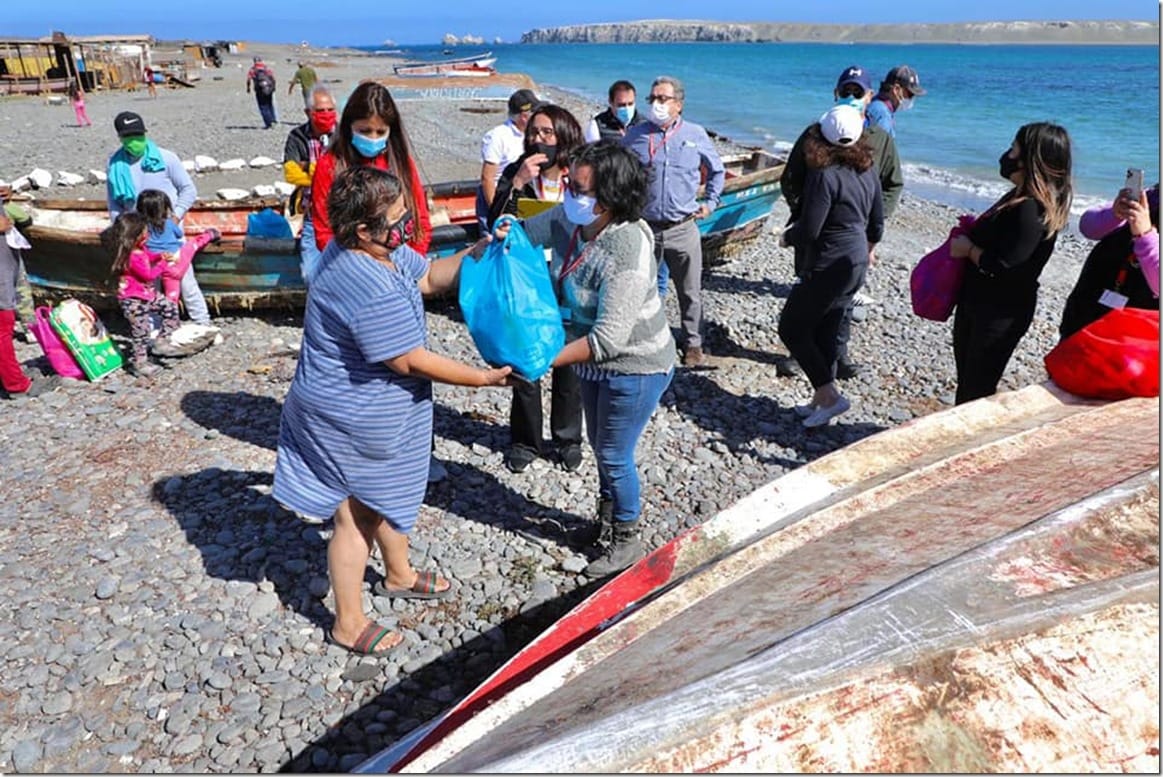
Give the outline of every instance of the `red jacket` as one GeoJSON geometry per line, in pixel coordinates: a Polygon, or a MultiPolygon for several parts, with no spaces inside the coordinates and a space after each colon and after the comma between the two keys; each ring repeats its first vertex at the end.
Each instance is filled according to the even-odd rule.
{"type": "MultiPolygon", "coordinates": [[[[336,156],[331,153],[325,153],[317,162],[311,186],[311,218],[314,226],[317,246],[320,250],[324,249],[334,236],[327,212],[327,201],[334,178],[336,156]]],[[[420,254],[426,254],[431,240],[432,229],[427,202],[427,196],[414,161],[409,160],[410,184],[415,200],[413,218],[418,228],[415,239],[408,244],[420,254]]],[[[380,169],[389,170],[388,158],[382,154],[371,160],[366,160],[363,164],[370,164],[380,169]]]]}

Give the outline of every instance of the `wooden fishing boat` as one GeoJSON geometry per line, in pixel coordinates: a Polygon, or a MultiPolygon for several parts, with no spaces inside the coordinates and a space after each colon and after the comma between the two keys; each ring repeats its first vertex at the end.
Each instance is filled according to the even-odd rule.
{"type": "MultiPolygon", "coordinates": [[[[193,262],[201,288],[213,310],[301,308],[307,291],[302,279],[297,239],[248,236],[248,216],[268,207],[280,212],[284,204],[279,198],[253,198],[239,201],[197,201],[184,218],[184,229],[192,235],[213,227],[222,232],[222,241],[204,248],[193,262]]],[[[27,231],[33,247],[24,253],[29,282],[47,297],[79,296],[98,309],[115,309],[113,282],[108,275],[110,259],[100,245],[99,234],[110,225],[105,202],[100,200],[41,199],[25,203],[34,219],[27,231]]],[[[737,242],[755,236],[778,197],[782,160],[765,151],[756,149],[723,159],[729,171],[720,209],[698,223],[709,260],[737,242]]],[[[434,232],[428,255],[434,259],[451,256],[480,237],[475,215],[476,179],[435,184],[427,188],[434,232]]]]}
{"type": "Polygon", "coordinates": [[[1107,403],[1081,400],[1046,383],[938,412],[861,440],[771,482],[696,529],[679,536],[606,584],[541,635],[450,710],[359,766],[356,771],[507,772],[1153,772],[1159,771],[1159,399],[1107,403]]]}
{"type": "Polygon", "coordinates": [[[482,54],[441,60],[404,62],[393,66],[393,72],[400,77],[420,77],[443,76],[461,77],[486,76],[496,72],[493,66],[497,60],[490,51],[482,54]]]}

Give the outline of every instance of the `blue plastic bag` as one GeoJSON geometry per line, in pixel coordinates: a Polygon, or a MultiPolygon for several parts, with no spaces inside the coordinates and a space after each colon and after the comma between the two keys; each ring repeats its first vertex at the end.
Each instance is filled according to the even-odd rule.
{"type": "Polygon", "coordinates": [[[266,208],[258,212],[249,214],[247,218],[247,236],[261,238],[294,238],[293,234],[287,219],[271,208],[266,208]]]}
{"type": "Polygon", "coordinates": [[[512,366],[514,372],[531,381],[542,377],[565,344],[565,332],[543,249],[532,245],[520,224],[514,221],[505,240],[491,242],[479,262],[466,257],[461,265],[459,285],[459,303],[469,331],[484,361],[493,366],[512,366]]]}

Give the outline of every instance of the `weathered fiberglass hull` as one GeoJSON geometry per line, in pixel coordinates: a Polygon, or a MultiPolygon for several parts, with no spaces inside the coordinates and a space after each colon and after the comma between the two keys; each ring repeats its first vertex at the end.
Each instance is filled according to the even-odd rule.
{"type": "Polygon", "coordinates": [[[509,661],[469,696],[428,725],[364,763],[357,771],[512,772],[832,771],[838,772],[1070,772],[1159,770],[1158,398],[1106,403],[1079,400],[1047,383],[948,409],[867,438],[792,471],[659,549],[602,587],[509,661]]]}
{"type": "MultiPolygon", "coordinates": [[[[222,240],[201,250],[193,262],[200,286],[214,310],[302,308],[307,292],[301,274],[297,239],[257,238],[247,235],[248,215],[269,207],[280,210],[283,204],[276,198],[255,198],[234,202],[198,201],[187,213],[182,224],[189,235],[214,227],[222,233],[222,240]]],[[[103,201],[44,199],[27,203],[35,221],[27,231],[33,247],[24,253],[30,282],[49,298],[80,297],[99,309],[114,308],[114,290],[108,271],[111,259],[100,245],[99,233],[110,224],[103,201]]],[[[707,259],[711,262],[737,244],[757,235],[779,195],[778,177],[784,166],[780,159],[764,151],[756,149],[723,160],[729,171],[720,208],[698,223],[707,259]]],[[[450,256],[470,245],[480,235],[475,216],[476,180],[437,183],[427,188],[434,229],[428,256],[434,259],[450,256]]]]}

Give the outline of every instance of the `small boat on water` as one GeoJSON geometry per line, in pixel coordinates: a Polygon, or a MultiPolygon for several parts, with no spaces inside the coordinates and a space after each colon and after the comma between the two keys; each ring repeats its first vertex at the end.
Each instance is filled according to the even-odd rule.
{"type": "MultiPolygon", "coordinates": [[[[302,308],[307,290],[302,280],[297,239],[258,237],[248,234],[248,216],[270,207],[281,212],[285,202],[277,198],[253,198],[236,201],[197,201],[184,217],[184,229],[191,235],[214,227],[222,233],[222,240],[201,250],[194,261],[199,284],[214,310],[302,308]]],[[[27,233],[33,247],[24,253],[29,282],[43,295],[55,298],[78,296],[99,310],[116,308],[113,283],[108,274],[110,259],[100,245],[99,234],[110,225],[104,200],[35,199],[24,203],[34,219],[27,233]]],[[[757,235],[779,194],[779,178],[784,161],[763,149],[752,149],[723,159],[728,172],[720,208],[698,223],[707,257],[712,261],[738,243],[757,235]]],[[[434,232],[428,254],[435,259],[452,255],[480,237],[475,215],[476,179],[433,184],[427,188],[434,232]]]]}
{"type": "Polygon", "coordinates": [[[496,73],[494,66],[497,60],[490,51],[479,55],[440,60],[403,62],[392,67],[394,72],[398,77],[431,77],[438,76],[461,77],[481,77],[496,73]]]}
{"type": "Polygon", "coordinates": [[[1159,399],[1093,402],[1066,394],[1049,382],[937,412],[858,441],[774,480],[697,528],[680,535],[604,585],[531,642],[461,702],[356,768],[358,772],[502,773],[753,772],[1159,772],[1159,399]]]}

